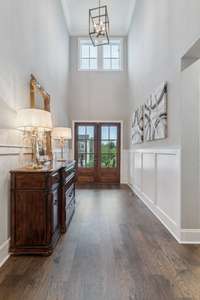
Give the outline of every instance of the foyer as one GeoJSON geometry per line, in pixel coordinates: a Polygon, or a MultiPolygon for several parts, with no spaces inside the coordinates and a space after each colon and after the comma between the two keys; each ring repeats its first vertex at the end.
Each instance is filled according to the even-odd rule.
{"type": "Polygon", "coordinates": [[[200,300],[200,59],[200,0],[195,0],[0,0],[0,183],[0,300],[200,300]]]}

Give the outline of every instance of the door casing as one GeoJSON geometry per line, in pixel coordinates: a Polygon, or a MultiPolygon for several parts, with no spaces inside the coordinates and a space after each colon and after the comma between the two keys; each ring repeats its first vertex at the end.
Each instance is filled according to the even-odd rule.
{"type": "Polygon", "coordinates": [[[72,156],[75,157],[75,124],[78,123],[92,123],[90,124],[99,123],[119,123],[120,125],[120,184],[122,181],[122,175],[123,157],[123,121],[121,120],[73,120],[72,123],[73,134],[72,139],[72,156]]]}

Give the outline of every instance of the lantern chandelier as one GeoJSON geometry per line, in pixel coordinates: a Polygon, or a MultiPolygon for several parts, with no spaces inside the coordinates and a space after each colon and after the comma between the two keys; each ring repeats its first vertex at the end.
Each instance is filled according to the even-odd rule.
{"type": "Polygon", "coordinates": [[[101,5],[101,1],[99,0],[99,6],[95,8],[89,10],[89,35],[93,45],[96,46],[100,46],[104,45],[109,44],[109,20],[107,7],[106,5],[102,6],[101,5]]]}

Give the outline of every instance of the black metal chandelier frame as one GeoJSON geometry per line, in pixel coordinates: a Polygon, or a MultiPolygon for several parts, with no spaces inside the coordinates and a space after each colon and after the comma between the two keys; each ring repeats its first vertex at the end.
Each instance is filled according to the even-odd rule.
{"type": "Polygon", "coordinates": [[[109,43],[109,25],[110,27],[109,20],[107,6],[105,5],[101,6],[99,0],[99,6],[95,8],[91,9],[89,9],[89,35],[92,42],[93,46],[97,46],[108,45],[109,43]],[[101,21],[104,26],[105,26],[105,33],[104,38],[102,43],[97,43],[96,40],[97,39],[96,35],[97,33],[95,29],[95,24],[97,24],[97,21],[99,25],[101,21]]]}

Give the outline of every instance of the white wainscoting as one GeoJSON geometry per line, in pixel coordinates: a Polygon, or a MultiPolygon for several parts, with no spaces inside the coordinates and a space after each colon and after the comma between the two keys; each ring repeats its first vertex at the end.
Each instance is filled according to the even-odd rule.
{"type": "Polygon", "coordinates": [[[175,237],[178,242],[181,242],[180,214],[181,208],[181,186],[180,182],[181,174],[181,153],[179,149],[141,149],[137,150],[129,150],[129,185],[138,196],[159,219],[171,233],[175,237]]]}
{"type": "Polygon", "coordinates": [[[21,166],[27,162],[30,158],[30,147],[24,147],[17,145],[0,145],[0,164],[1,168],[0,185],[0,268],[7,259],[8,259],[9,255],[9,248],[10,226],[10,170],[21,166]]]}

